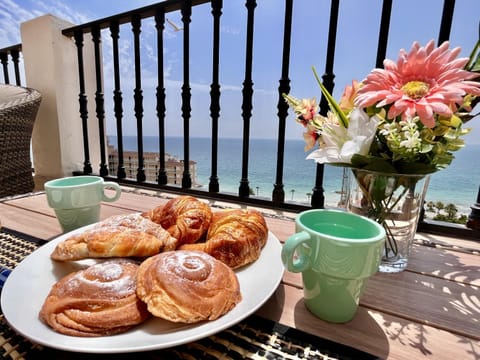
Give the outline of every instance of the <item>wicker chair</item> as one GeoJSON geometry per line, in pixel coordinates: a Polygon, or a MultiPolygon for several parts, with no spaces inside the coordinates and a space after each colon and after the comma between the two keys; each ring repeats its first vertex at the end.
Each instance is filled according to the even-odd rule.
{"type": "Polygon", "coordinates": [[[30,151],[31,137],[34,123],[41,100],[41,94],[37,91],[33,89],[11,85],[0,84],[0,198],[15,195],[31,192],[34,188],[34,184],[30,151]]]}

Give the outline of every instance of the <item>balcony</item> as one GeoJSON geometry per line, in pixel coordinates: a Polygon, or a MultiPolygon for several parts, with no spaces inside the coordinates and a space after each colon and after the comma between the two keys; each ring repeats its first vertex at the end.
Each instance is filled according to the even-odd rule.
{"type": "MultiPolygon", "coordinates": [[[[275,9],[268,9],[262,0],[247,0],[235,6],[231,2],[199,0],[185,1],[170,0],[83,24],[72,24],[49,14],[21,23],[21,43],[0,49],[5,83],[28,86],[41,91],[42,99],[32,136],[32,157],[36,194],[0,200],[4,226],[46,241],[61,234],[52,210],[47,207],[42,191],[44,182],[52,178],[93,173],[121,184],[126,193],[121,203],[106,206],[107,215],[146,210],[158,203],[181,194],[189,194],[203,199],[219,209],[229,206],[256,207],[266,212],[269,225],[283,243],[294,230],[295,214],[308,208],[338,207],[348,173],[337,167],[317,164],[304,158],[302,132],[280,94],[291,92],[305,97],[320,94],[310,69],[313,64],[320,70],[324,84],[338,99],[345,84],[381,65],[384,58],[396,58],[399,47],[409,46],[420,34],[410,34],[391,0],[384,0],[365,22],[370,35],[346,29],[353,10],[337,1],[308,3],[290,0],[275,2],[275,9]],[[355,67],[357,58],[367,58],[365,68],[355,67]],[[264,58],[271,59],[266,70],[258,66],[264,58]],[[297,16],[310,13],[307,21],[297,16]]],[[[382,357],[405,358],[430,356],[429,349],[440,358],[464,355],[478,356],[478,336],[474,333],[478,318],[478,252],[479,228],[433,220],[426,211],[419,225],[411,269],[398,276],[377,275],[369,288],[359,316],[347,327],[315,321],[298,303],[302,299],[300,278],[290,274],[284,275],[281,287],[261,310],[259,314],[313,334],[342,342],[382,357]],[[392,299],[382,291],[386,288],[399,295],[392,299]],[[362,332],[367,321],[369,331],[362,332]],[[413,306],[406,299],[414,299],[413,306]]],[[[457,15],[465,13],[465,4],[446,0],[431,11],[434,26],[422,27],[421,39],[451,40],[454,47],[460,30],[469,29],[478,32],[478,18],[462,18],[457,15]]],[[[478,222],[480,207],[478,170],[472,165],[465,177],[474,184],[466,213],[478,222]]],[[[457,195],[445,188],[441,200],[444,204],[455,203],[457,195]]],[[[320,113],[327,110],[326,98],[321,97],[320,113]]],[[[478,121],[470,124],[478,135],[478,121]]],[[[471,154],[475,160],[477,144],[471,154]]]]}
{"type": "MultiPolygon", "coordinates": [[[[302,138],[301,129],[297,128],[280,93],[320,94],[308,69],[324,57],[324,85],[337,96],[344,87],[335,88],[336,77],[346,83],[367,73],[369,69],[358,73],[345,64],[345,58],[356,57],[355,46],[337,41],[337,35],[342,32],[342,8],[337,0],[316,10],[330,13],[330,20],[312,34],[312,43],[320,41],[318,57],[315,49],[305,60],[297,44],[304,28],[296,23],[300,5],[286,0],[283,10],[277,9],[279,31],[274,34],[276,63],[267,77],[255,70],[257,56],[268,56],[263,50],[264,34],[254,30],[265,10],[261,2],[247,1],[240,9],[243,13],[242,42],[230,49],[229,36],[220,31],[224,21],[229,21],[232,15],[221,1],[168,1],[79,25],[74,25],[47,15],[22,24],[22,44],[11,46],[0,50],[5,82],[19,84],[24,76],[27,85],[39,90],[44,96],[33,133],[32,150],[37,188],[42,190],[43,182],[51,178],[81,173],[94,173],[129,185],[179,193],[191,193],[197,196],[298,211],[314,207],[332,207],[339,203],[338,194],[343,192],[345,172],[305,160],[306,185],[302,188],[292,172],[300,161],[290,159],[285,147],[293,133],[298,140],[302,138]],[[241,135],[235,184],[227,186],[223,180],[231,176],[221,163],[225,148],[218,147],[234,134],[241,135]],[[257,154],[252,154],[252,144],[258,136],[268,136],[272,144],[269,172],[259,187],[256,173],[265,170],[257,167],[257,154]],[[166,175],[170,136],[180,136],[182,144],[175,154],[185,165],[196,161],[197,167],[177,168],[172,181],[166,175]],[[175,69],[178,80],[174,81],[168,72],[167,46],[172,46],[183,55],[175,69]],[[211,148],[207,159],[197,159],[193,141],[197,133],[209,138],[202,146],[211,148]],[[155,170],[155,181],[147,180],[145,170],[145,159],[154,156],[158,161],[155,170]],[[242,68],[229,69],[229,51],[235,52],[242,60],[237,62],[242,68]],[[192,172],[198,167],[205,169],[201,189],[195,176],[192,184],[192,172]],[[197,38],[196,34],[206,23],[209,28],[211,38],[197,38]],[[124,157],[127,151],[135,151],[138,155],[134,166],[124,157]],[[157,140],[152,149],[159,155],[146,154],[150,135],[157,140]],[[108,144],[116,148],[117,158],[110,164],[108,144]],[[125,148],[128,136],[134,136],[134,148],[125,148]],[[195,44],[200,41],[208,53],[200,52],[195,44]],[[333,186],[325,183],[326,178],[336,177],[333,186]],[[146,57],[155,59],[147,63],[146,57]]],[[[391,38],[398,36],[392,24],[395,14],[391,1],[384,1],[372,34],[379,37],[370,55],[370,67],[380,67],[391,46],[391,38]]],[[[427,32],[429,38],[437,38],[438,44],[447,39],[460,20],[454,17],[455,1],[446,1],[435,10],[439,16],[435,31],[427,32]]],[[[473,238],[479,237],[468,228],[426,219],[419,224],[419,230],[473,238]]],[[[473,188],[468,206],[476,206],[477,191],[473,188]]],[[[328,106],[322,96],[321,112],[325,112],[328,106]]],[[[444,204],[455,202],[445,193],[444,204]]],[[[363,40],[363,46],[375,43],[374,39],[363,40]]],[[[299,155],[303,145],[298,143],[299,155]]]]}

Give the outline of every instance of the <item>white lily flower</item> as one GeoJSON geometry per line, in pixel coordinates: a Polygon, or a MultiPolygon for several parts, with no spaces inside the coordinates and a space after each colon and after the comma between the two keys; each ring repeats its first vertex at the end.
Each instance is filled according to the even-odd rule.
{"type": "Polygon", "coordinates": [[[376,116],[369,118],[365,111],[361,109],[354,109],[349,116],[349,127],[345,128],[339,124],[330,122],[326,124],[321,135],[323,142],[322,146],[308,155],[306,159],[312,159],[319,163],[342,163],[351,164],[351,159],[354,154],[367,155],[376,132],[379,120],[376,116]]]}

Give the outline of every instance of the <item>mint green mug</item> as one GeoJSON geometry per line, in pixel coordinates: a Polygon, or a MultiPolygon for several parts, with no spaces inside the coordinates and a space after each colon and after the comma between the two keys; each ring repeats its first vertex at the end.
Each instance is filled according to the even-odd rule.
{"type": "Polygon", "coordinates": [[[102,177],[86,175],[60,178],[49,181],[44,184],[45,189],[49,206],[54,209],[57,218],[64,232],[70,231],[83,226],[100,221],[100,206],[102,201],[111,202],[118,200],[121,194],[121,188],[116,182],[106,182],[102,177]],[[108,196],[105,192],[106,188],[114,191],[113,196],[108,196]]]}
{"type": "Polygon", "coordinates": [[[297,215],[295,222],[296,233],[288,238],[282,249],[282,260],[288,271],[302,273],[305,305],[312,313],[321,319],[336,323],[341,323],[350,321],[356,313],[361,295],[366,286],[369,277],[377,272],[385,239],[385,230],[381,225],[366,217],[339,210],[315,209],[305,211],[297,215]]]}

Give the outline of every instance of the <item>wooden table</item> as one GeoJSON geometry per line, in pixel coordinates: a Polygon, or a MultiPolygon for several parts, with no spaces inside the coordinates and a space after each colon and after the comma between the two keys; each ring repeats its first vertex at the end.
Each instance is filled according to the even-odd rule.
{"type": "MultiPolygon", "coordinates": [[[[407,270],[397,274],[377,274],[370,279],[357,313],[353,320],[345,324],[331,324],[314,317],[304,306],[300,274],[285,272],[282,283],[271,298],[258,310],[257,314],[294,328],[362,350],[382,358],[397,359],[480,359],[480,298],[479,294],[480,280],[480,242],[435,236],[426,234],[418,234],[407,270]]],[[[48,240],[62,233],[55,216],[53,210],[49,208],[44,193],[37,193],[30,196],[13,198],[0,202],[0,219],[2,226],[48,240]]],[[[112,215],[148,210],[167,201],[173,195],[125,188],[120,200],[114,203],[105,203],[102,207],[102,219],[112,215]]],[[[294,214],[263,210],[270,230],[283,242],[294,232],[294,214]]],[[[212,207],[238,207],[238,205],[211,202],[212,207]]]]}

